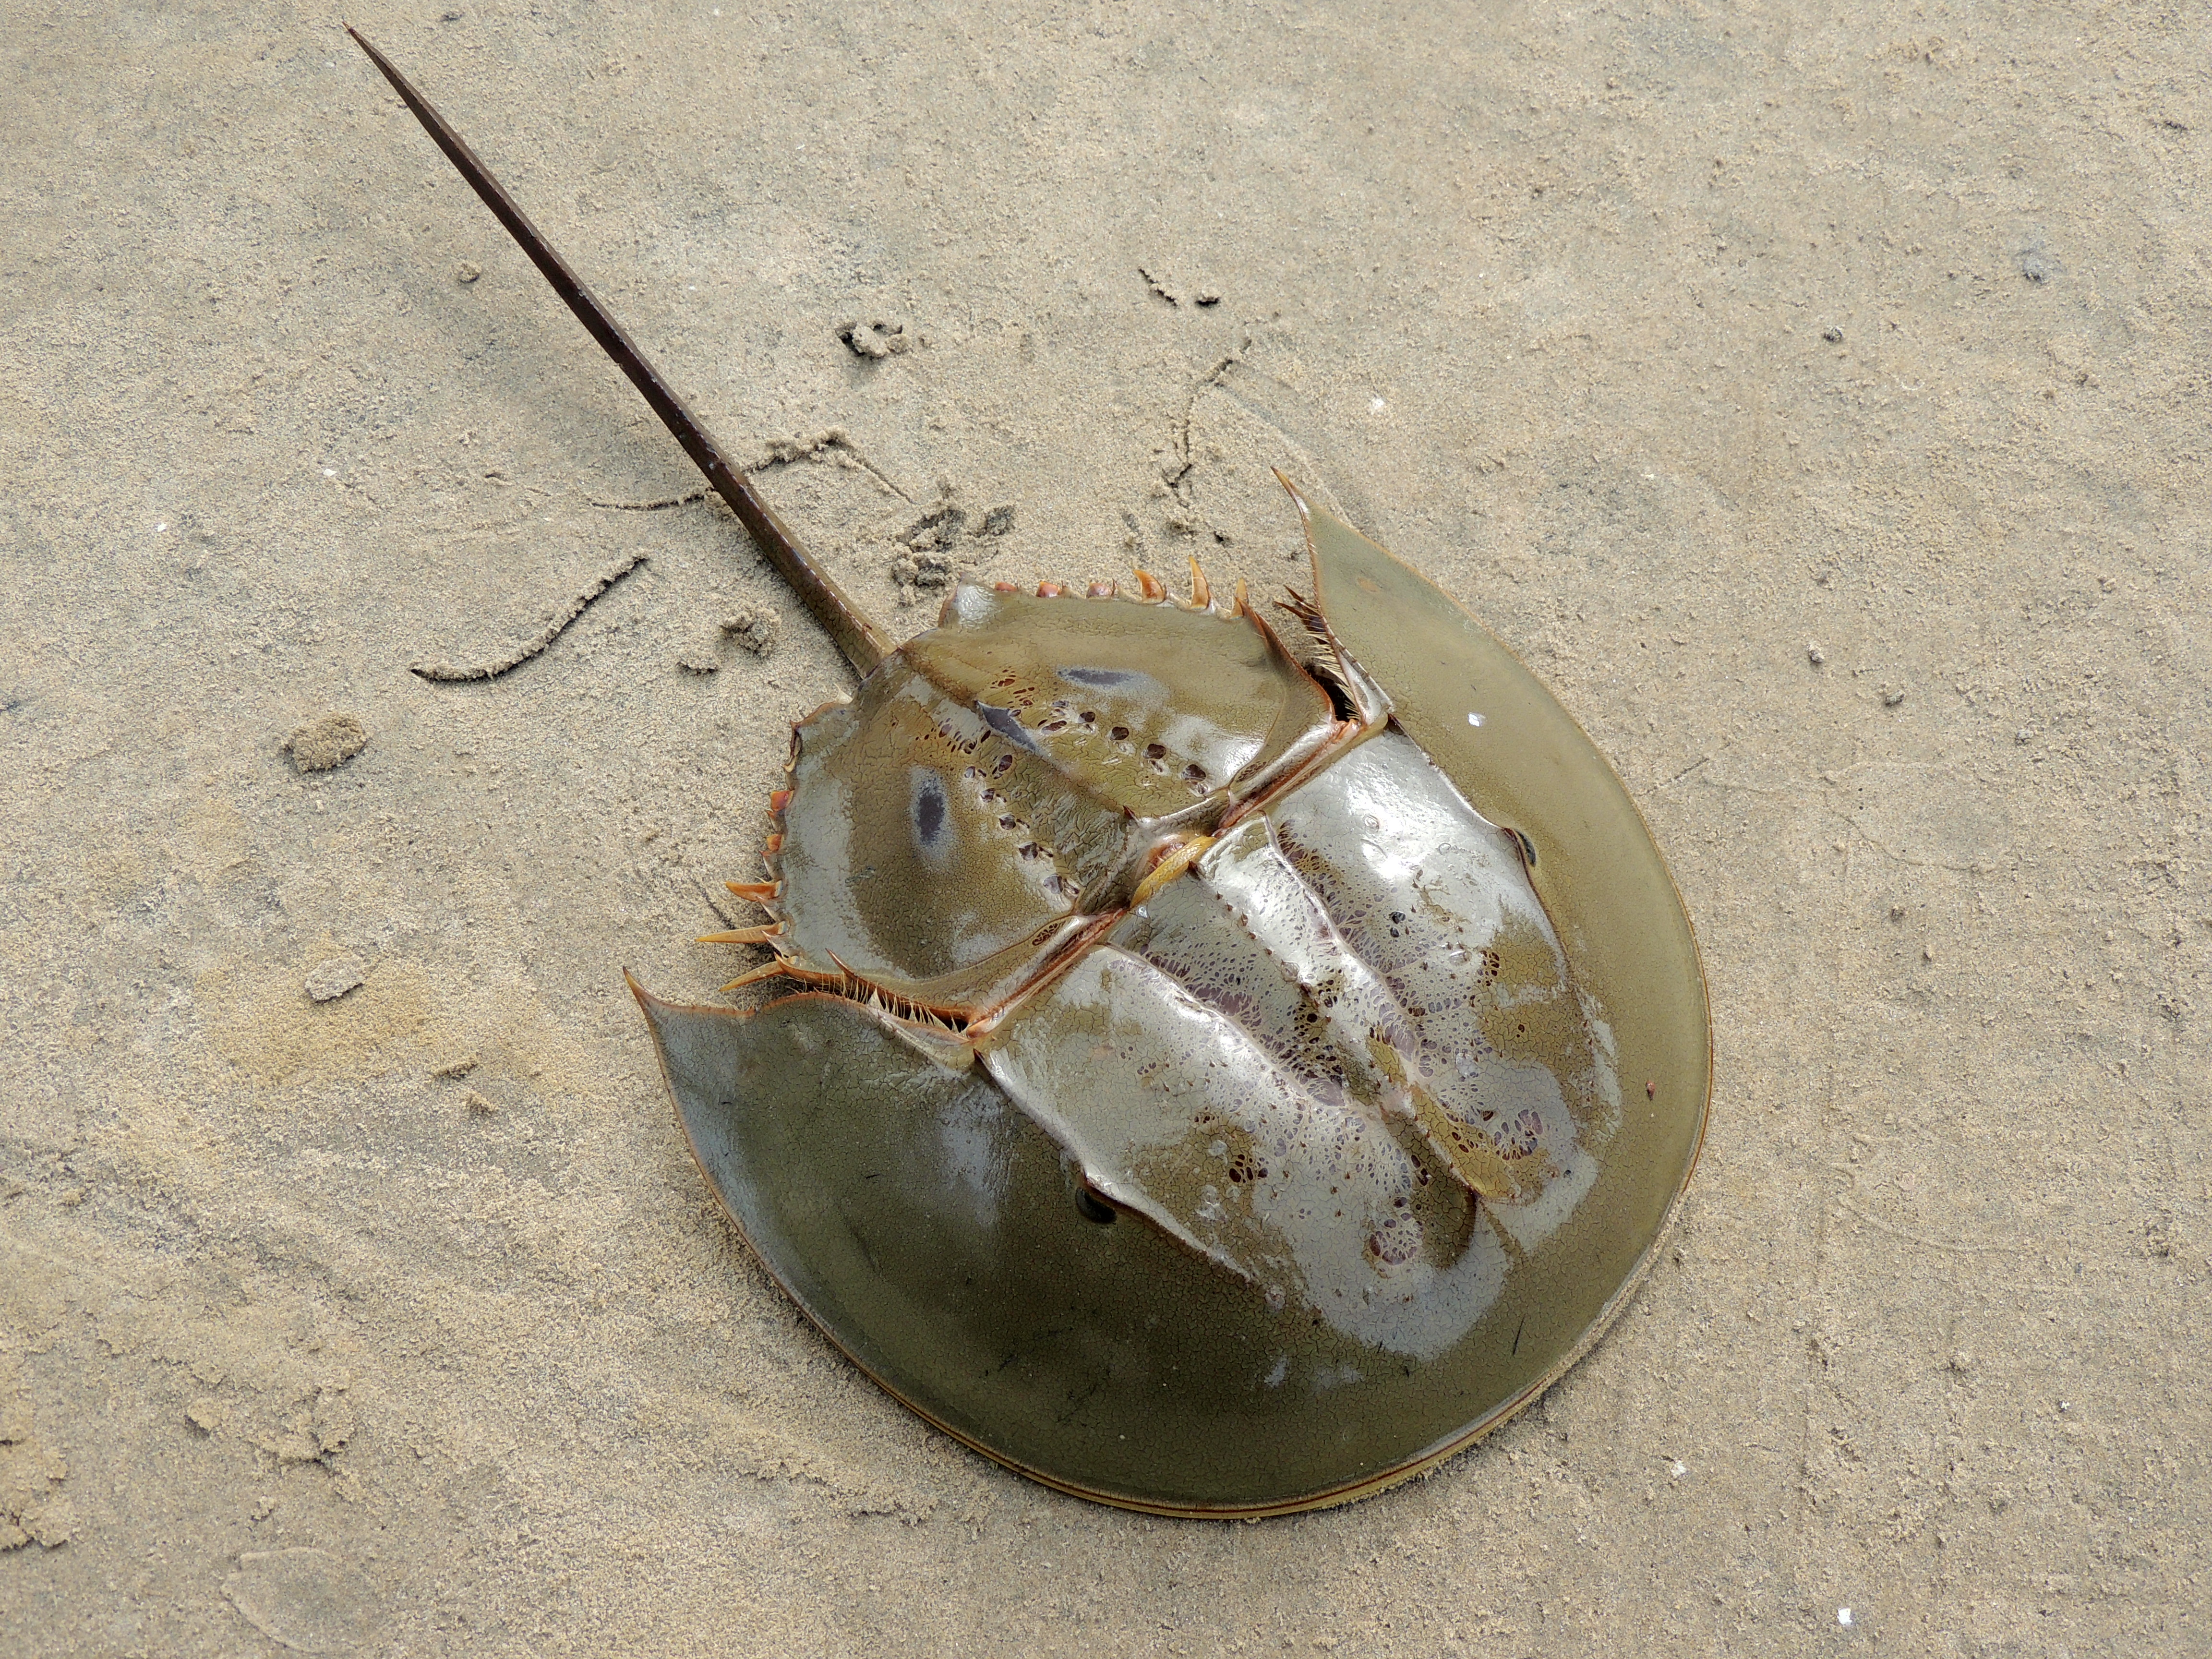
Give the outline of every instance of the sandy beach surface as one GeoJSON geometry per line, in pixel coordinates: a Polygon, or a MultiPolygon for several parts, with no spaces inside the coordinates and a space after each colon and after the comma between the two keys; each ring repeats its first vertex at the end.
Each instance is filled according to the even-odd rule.
{"type": "Polygon", "coordinates": [[[724,878],[750,878],[793,719],[851,690],[851,674],[660,430],[325,12],[216,3],[9,9],[0,113],[0,1649],[48,1656],[277,1654],[2202,1654],[2212,1647],[2206,772],[2212,629],[2212,24],[2192,7],[1978,3],[597,5],[371,2],[350,15],[439,101],[860,599],[902,635],[933,618],[944,575],[1077,580],[1184,561],[1273,593],[1301,570],[1280,465],[1474,608],[1580,718],[1638,799],[1702,934],[1718,1058],[1710,1136],[1673,1246],[1598,1350],[1518,1420],[1425,1480],[1341,1510],[1250,1525],[1151,1519],[1051,1494],[928,1431],[801,1320],[714,1207],[677,1130],[623,967],[665,994],[702,997],[760,953],[698,946],[724,878]],[[511,674],[446,684],[411,671],[503,664],[605,581],[572,626],[511,674]],[[780,611],[769,655],[720,623],[780,611]]]}

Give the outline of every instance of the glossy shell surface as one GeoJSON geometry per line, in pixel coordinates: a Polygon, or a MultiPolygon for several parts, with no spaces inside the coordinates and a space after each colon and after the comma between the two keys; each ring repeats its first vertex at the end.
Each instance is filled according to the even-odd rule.
{"type": "Polygon", "coordinates": [[[1580,1356],[1626,1298],[1671,1217],[1701,1142],[1710,1080],[1705,994],[1691,927],[1658,852],[1617,776],[1557,702],[1451,599],[1356,531],[1302,501],[1315,560],[1312,672],[1245,605],[1025,594],[960,589],[939,621],[795,732],[789,791],[777,794],[762,935],[801,989],[750,1012],[641,998],[698,1162],[753,1249],[820,1328],[896,1397],[967,1443],[1049,1485],[1121,1505],[1182,1514],[1258,1515],[1346,1500],[1430,1466],[1510,1414],[1580,1356]]]}
{"type": "Polygon", "coordinates": [[[773,794],[767,882],[730,884],[769,919],[713,939],[773,946],[775,960],[747,975],[802,988],[755,1011],[672,1005],[637,988],[687,1135],[712,1186],[763,1261],[823,1332],[899,1399],[977,1449],[1058,1488],[1163,1513],[1256,1516],[1349,1499],[1427,1467],[1510,1415],[1584,1352],[1630,1294],[1677,1205],[1702,1139],[1711,1070],[1705,988],[1691,927],[1657,850],[1618,777],[1559,704],[1451,599],[1362,535],[1297,497],[1313,555],[1314,598],[1287,607],[1309,638],[1294,655],[1243,599],[1216,604],[1194,562],[1188,605],[1140,572],[1139,593],[957,590],[937,628],[893,650],[444,118],[370,42],[349,31],[433,139],[633,384],[863,677],[856,694],[795,729],[789,788],[773,794]]]}

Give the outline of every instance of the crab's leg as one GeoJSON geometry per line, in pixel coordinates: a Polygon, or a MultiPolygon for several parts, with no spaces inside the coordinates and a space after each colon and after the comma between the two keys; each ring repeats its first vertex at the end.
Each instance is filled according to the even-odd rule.
{"type": "Polygon", "coordinates": [[[694,942],[702,944],[753,945],[764,944],[785,933],[784,924],[780,921],[747,928],[727,930],[698,937],[694,942]]]}
{"type": "Polygon", "coordinates": [[[810,554],[669,384],[451,126],[378,49],[349,25],[347,31],[386,77],[433,138],[593,337],[623,371],[858,672],[865,674],[890,653],[892,645],[810,554]]]}

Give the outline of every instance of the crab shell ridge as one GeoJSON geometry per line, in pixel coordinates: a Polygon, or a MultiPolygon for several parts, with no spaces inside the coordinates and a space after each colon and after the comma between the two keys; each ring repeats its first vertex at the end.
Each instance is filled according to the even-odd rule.
{"type": "Polygon", "coordinates": [[[667,1004],[639,990],[694,1154],[745,1238],[811,1320],[888,1390],[948,1433],[1051,1486],[1163,1514],[1253,1516],[1343,1502],[1422,1470],[1505,1419],[1579,1358],[1626,1301],[1671,1219],[1702,1140],[1711,1074],[1705,988],[1687,915],[1632,799],[1570,715],[1464,611],[1372,542],[1298,497],[1315,558],[1317,673],[1298,662],[1249,606],[1086,601],[962,589],[940,623],[799,729],[760,897],[778,970],[807,988],[752,1012],[667,1004]]]}

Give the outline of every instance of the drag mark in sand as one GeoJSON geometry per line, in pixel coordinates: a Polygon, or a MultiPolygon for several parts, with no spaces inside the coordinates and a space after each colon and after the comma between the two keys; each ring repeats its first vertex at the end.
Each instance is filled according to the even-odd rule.
{"type": "Polygon", "coordinates": [[[545,650],[586,609],[617,581],[647,559],[644,552],[635,552],[610,564],[589,587],[573,599],[533,640],[511,655],[489,664],[465,667],[416,663],[410,671],[420,678],[437,683],[463,683],[489,680],[501,677],[545,650]]]}

